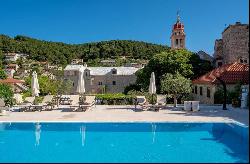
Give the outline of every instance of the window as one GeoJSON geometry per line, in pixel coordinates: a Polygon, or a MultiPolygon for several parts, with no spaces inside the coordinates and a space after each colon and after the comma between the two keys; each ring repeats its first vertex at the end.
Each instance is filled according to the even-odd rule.
{"type": "Polygon", "coordinates": [[[112,69],[112,74],[117,74],[117,70],[115,68],[113,71],[112,69]]]}
{"type": "Polygon", "coordinates": [[[222,66],[222,62],[218,62],[218,67],[222,66]]]}
{"type": "Polygon", "coordinates": [[[74,82],[72,84],[74,87],[74,82]]]}
{"type": "Polygon", "coordinates": [[[202,95],[203,94],[202,87],[200,87],[200,95],[202,95]]]}
{"type": "Polygon", "coordinates": [[[243,63],[243,61],[244,60],[240,59],[240,63],[243,63]]]}
{"type": "Polygon", "coordinates": [[[102,85],[102,82],[98,82],[98,85],[102,85]]]}
{"type": "Polygon", "coordinates": [[[112,84],[115,85],[116,85],[116,81],[113,81],[112,84]]]}
{"type": "Polygon", "coordinates": [[[194,88],[192,86],[192,93],[194,93],[194,88]]]}
{"type": "Polygon", "coordinates": [[[94,78],[91,78],[91,80],[90,84],[93,85],[94,81],[94,78]]]}
{"type": "Polygon", "coordinates": [[[195,94],[197,94],[197,86],[195,86],[195,94]]]}
{"type": "Polygon", "coordinates": [[[210,88],[207,87],[207,97],[210,98],[210,88]]]}
{"type": "Polygon", "coordinates": [[[182,44],[182,39],[180,39],[180,44],[182,44]]]}
{"type": "Polygon", "coordinates": [[[88,76],[88,72],[85,72],[85,76],[88,76]]]}
{"type": "Polygon", "coordinates": [[[178,45],[178,39],[176,39],[176,45],[178,45]]]}

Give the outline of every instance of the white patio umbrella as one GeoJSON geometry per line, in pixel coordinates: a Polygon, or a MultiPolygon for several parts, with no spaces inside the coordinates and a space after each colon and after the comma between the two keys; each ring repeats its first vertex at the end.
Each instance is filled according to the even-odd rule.
{"type": "Polygon", "coordinates": [[[153,104],[153,95],[156,94],[156,90],[155,79],[155,75],[153,71],[151,74],[149,89],[149,92],[152,96],[152,100],[151,98],[152,102],[153,104]]]}
{"type": "Polygon", "coordinates": [[[32,92],[32,96],[39,96],[40,91],[39,90],[39,85],[36,71],[35,70],[32,74],[31,86],[32,92]]]}
{"type": "Polygon", "coordinates": [[[80,94],[85,93],[85,87],[83,75],[84,75],[84,70],[82,68],[80,69],[79,70],[78,84],[77,87],[76,92],[80,94]]]}
{"type": "Polygon", "coordinates": [[[156,94],[156,88],[155,79],[155,75],[153,71],[151,74],[149,89],[149,93],[152,94],[156,94]]]}

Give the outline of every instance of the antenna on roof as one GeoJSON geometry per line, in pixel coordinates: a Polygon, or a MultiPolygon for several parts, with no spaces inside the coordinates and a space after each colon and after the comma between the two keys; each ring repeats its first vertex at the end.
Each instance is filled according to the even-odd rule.
{"type": "Polygon", "coordinates": [[[177,12],[177,22],[180,22],[180,15],[179,12],[180,14],[180,9],[178,9],[177,12]]]}

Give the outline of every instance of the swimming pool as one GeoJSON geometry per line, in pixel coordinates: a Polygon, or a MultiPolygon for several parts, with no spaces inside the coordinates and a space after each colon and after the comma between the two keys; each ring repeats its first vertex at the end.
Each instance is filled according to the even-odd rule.
{"type": "Polygon", "coordinates": [[[249,160],[248,151],[249,153],[248,140],[249,136],[248,131],[248,127],[241,126],[237,124],[229,123],[0,123],[0,162],[248,162],[249,160]]]}

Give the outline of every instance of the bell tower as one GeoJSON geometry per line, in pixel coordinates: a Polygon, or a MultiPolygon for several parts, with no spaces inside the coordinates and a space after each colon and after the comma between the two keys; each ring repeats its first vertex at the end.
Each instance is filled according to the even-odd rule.
{"type": "Polygon", "coordinates": [[[185,49],[185,39],[184,24],[181,23],[180,20],[179,12],[177,12],[177,20],[175,24],[174,24],[172,28],[171,41],[171,48],[174,49],[185,49]]]}

